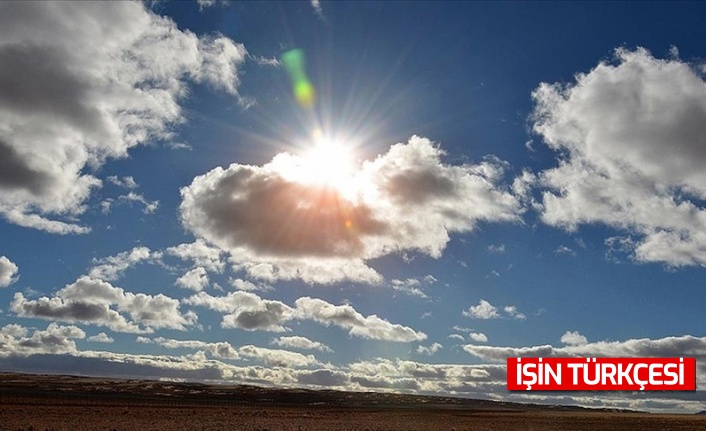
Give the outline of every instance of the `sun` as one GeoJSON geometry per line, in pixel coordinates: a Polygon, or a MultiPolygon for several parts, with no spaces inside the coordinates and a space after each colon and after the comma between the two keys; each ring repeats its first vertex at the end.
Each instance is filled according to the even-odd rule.
{"type": "Polygon", "coordinates": [[[323,186],[330,187],[341,190],[345,189],[348,182],[350,182],[354,169],[353,157],[350,145],[346,145],[345,141],[329,138],[319,131],[313,133],[311,146],[304,150],[301,155],[303,174],[308,182],[323,186]]]}

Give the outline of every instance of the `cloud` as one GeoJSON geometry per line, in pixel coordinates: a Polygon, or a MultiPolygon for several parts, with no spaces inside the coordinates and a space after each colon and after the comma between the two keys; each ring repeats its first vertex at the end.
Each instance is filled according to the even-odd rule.
{"type": "Polygon", "coordinates": [[[263,284],[256,284],[250,281],[241,279],[237,279],[229,278],[229,284],[238,290],[247,291],[263,291],[272,290],[273,288],[267,285],[263,284]]]}
{"type": "Polygon", "coordinates": [[[10,309],[20,317],[30,317],[69,322],[79,322],[108,327],[115,332],[148,333],[161,328],[185,330],[187,326],[193,326],[198,317],[191,312],[181,314],[179,301],[161,294],[154,296],[138,293],[127,292],[104,281],[84,276],[57,292],[55,298],[42,297],[35,300],[26,299],[21,292],[15,293],[10,309]],[[132,321],[127,320],[124,314],[130,315],[132,321]]]}
{"type": "Polygon", "coordinates": [[[426,355],[430,356],[433,355],[443,348],[443,346],[439,343],[434,343],[428,346],[419,345],[416,350],[417,353],[426,355]]]}
{"type": "Polygon", "coordinates": [[[563,344],[568,345],[578,346],[588,344],[588,341],[586,337],[582,335],[577,331],[566,331],[562,336],[560,340],[563,344]]]}
{"type": "Polygon", "coordinates": [[[205,269],[201,267],[196,267],[177,279],[175,284],[181,287],[189,289],[196,291],[201,291],[209,285],[209,279],[207,273],[205,269]]]}
{"type": "Polygon", "coordinates": [[[454,334],[449,334],[447,338],[449,339],[453,339],[461,341],[465,341],[464,337],[462,335],[453,333],[454,334]]]}
{"type": "Polygon", "coordinates": [[[470,332],[469,337],[474,341],[482,343],[486,343],[488,340],[487,336],[483,333],[477,332],[470,332]]]}
{"type": "Polygon", "coordinates": [[[139,187],[139,186],[136,182],[132,176],[126,176],[121,179],[117,176],[108,176],[106,179],[111,183],[117,186],[128,189],[135,189],[139,187]]]}
{"type": "Polygon", "coordinates": [[[486,247],[489,252],[496,254],[503,254],[505,251],[505,245],[503,244],[494,245],[496,244],[491,244],[486,247]]]}
{"type": "Polygon", "coordinates": [[[196,340],[177,340],[160,337],[152,339],[140,336],[135,340],[139,343],[149,344],[150,343],[157,344],[170,349],[198,349],[207,351],[215,358],[235,360],[241,358],[238,352],[230,343],[224,342],[207,342],[196,340]]]}
{"type": "Polygon", "coordinates": [[[111,281],[118,279],[124,271],[138,263],[144,261],[159,259],[162,254],[158,252],[152,253],[148,247],[141,246],[136,247],[129,251],[118,253],[117,255],[93,260],[94,265],[89,271],[88,275],[93,278],[111,281]]]}
{"type": "Polygon", "coordinates": [[[499,318],[500,314],[497,308],[485,300],[481,299],[478,305],[470,306],[467,311],[463,311],[463,315],[469,317],[477,319],[490,319],[499,318]]]}
{"type": "Polygon", "coordinates": [[[321,1],[319,0],[310,0],[310,3],[313,9],[317,16],[321,19],[325,19],[322,8],[321,1]]]}
{"type": "Polygon", "coordinates": [[[402,342],[420,341],[426,339],[426,334],[405,326],[392,323],[375,315],[364,316],[349,305],[336,306],[320,299],[305,297],[295,300],[295,308],[278,301],[263,299],[252,292],[236,291],[222,297],[215,297],[201,291],[183,301],[187,304],[206,307],[224,314],[221,324],[223,328],[237,328],[250,331],[261,330],[276,332],[283,332],[289,330],[285,325],[290,320],[311,320],[327,326],[334,325],[347,330],[350,335],[369,339],[402,342]]]}
{"type": "Polygon", "coordinates": [[[561,154],[557,166],[538,173],[538,183],[544,188],[539,206],[544,223],[572,231],[585,224],[602,224],[623,231],[633,239],[627,243],[633,259],[644,262],[662,262],[671,266],[706,265],[706,207],[702,204],[706,196],[706,148],[702,137],[706,135],[706,85],[703,78],[691,65],[676,58],[665,60],[655,58],[643,48],[633,50],[617,49],[614,62],[602,62],[589,72],[576,75],[575,83],[566,85],[542,83],[533,93],[534,104],[533,129],[551,149],[561,154]]]}
{"type": "MultiPolygon", "coordinates": [[[[706,358],[706,337],[699,338],[687,335],[678,337],[667,337],[655,340],[646,338],[612,342],[606,341],[557,347],[547,345],[524,347],[504,347],[469,345],[464,346],[464,350],[471,354],[484,360],[495,362],[505,362],[506,358],[522,356],[535,357],[685,357],[696,357],[699,364],[706,358]]],[[[697,375],[706,376],[706,365],[698,365],[699,369],[697,375]]]]}
{"type": "Polygon", "coordinates": [[[0,256],[0,288],[8,286],[16,282],[19,277],[17,276],[18,272],[18,266],[7,258],[6,256],[0,256]]]}
{"type": "Polygon", "coordinates": [[[85,332],[76,326],[61,326],[54,322],[49,324],[45,330],[35,330],[30,338],[26,336],[28,332],[26,328],[14,324],[6,326],[0,329],[0,357],[19,356],[23,357],[38,354],[55,354],[78,353],[74,339],[81,339],[85,338],[85,332]]]}
{"type": "Polygon", "coordinates": [[[362,164],[346,183],[345,189],[307,180],[306,163],[301,157],[285,153],[275,156],[271,162],[262,166],[232,164],[226,169],[219,167],[193,180],[192,184],[181,189],[182,201],[180,208],[183,225],[197,236],[229,252],[236,269],[246,271],[251,276],[269,281],[298,278],[310,283],[330,283],[348,280],[369,283],[379,282],[382,277],[365,262],[384,255],[413,250],[438,258],[448,242],[450,233],[471,231],[479,222],[519,221],[522,209],[516,198],[499,184],[504,172],[504,162],[491,158],[477,165],[452,166],[442,163],[443,152],[429,139],[413,136],[408,143],[393,145],[388,152],[362,164]]]}
{"type": "Polygon", "coordinates": [[[261,361],[267,365],[277,367],[307,367],[320,364],[313,355],[304,355],[300,353],[292,352],[286,350],[270,349],[250,345],[242,347],[238,350],[241,356],[261,361]]]}
{"type": "Polygon", "coordinates": [[[221,258],[222,252],[220,249],[210,246],[200,239],[192,243],[186,243],[167,248],[165,252],[170,255],[176,256],[182,260],[189,260],[193,262],[195,266],[204,268],[208,271],[220,273],[224,270],[225,264],[221,258]]]}
{"type": "Polygon", "coordinates": [[[91,229],[81,225],[76,217],[85,212],[88,197],[103,184],[93,173],[109,159],[125,157],[131,147],[151,141],[170,138],[171,126],[183,121],[180,102],[186,94],[189,82],[203,83],[233,95],[244,105],[248,102],[238,94],[238,67],[245,61],[247,53],[244,47],[221,35],[200,37],[187,30],[180,30],[172,20],[153,13],[141,2],[106,2],[82,4],[67,2],[2,2],[0,6],[0,212],[10,223],[60,234],[85,233],[91,229]],[[94,24],[110,21],[109,27],[94,24]]]}
{"type": "Polygon", "coordinates": [[[114,343],[114,339],[103,332],[99,333],[99,334],[86,338],[87,341],[97,343],[114,343]]]}
{"type": "Polygon", "coordinates": [[[327,326],[333,324],[349,331],[350,335],[371,339],[404,342],[421,341],[426,339],[427,335],[422,332],[418,332],[406,326],[391,323],[375,315],[364,316],[359,313],[350,305],[334,305],[322,300],[303,296],[295,301],[297,317],[313,320],[327,326]]]}
{"type": "Polygon", "coordinates": [[[321,342],[313,341],[305,337],[299,336],[290,336],[286,337],[279,337],[272,340],[272,344],[283,347],[288,348],[304,350],[318,350],[324,352],[331,353],[333,352],[331,348],[321,342]]]}
{"type": "Polygon", "coordinates": [[[477,305],[468,307],[470,308],[462,312],[463,316],[475,319],[480,319],[484,320],[501,318],[504,317],[516,319],[525,319],[526,317],[524,314],[518,311],[516,306],[504,306],[502,310],[482,298],[477,305]]]}
{"type": "Polygon", "coordinates": [[[136,202],[144,206],[142,212],[145,214],[153,214],[157,210],[159,206],[159,200],[149,201],[142,195],[134,192],[130,192],[126,195],[122,195],[118,197],[119,200],[125,202],[136,202]]]}
{"type": "Polygon", "coordinates": [[[184,300],[187,304],[206,307],[224,314],[221,324],[222,328],[237,328],[250,331],[261,330],[276,332],[283,332],[288,329],[283,324],[293,318],[293,309],[280,301],[265,300],[253,293],[241,291],[235,291],[223,297],[214,297],[204,292],[199,293],[184,300]]]}
{"type": "Polygon", "coordinates": [[[428,276],[421,280],[416,278],[410,278],[403,280],[394,279],[390,281],[393,290],[403,293],[407,295],[414,296],[425,299],[428,298],[427,294],[421,289],[431,283],[435,282],[437,280],[432,276],[428,276]]]}

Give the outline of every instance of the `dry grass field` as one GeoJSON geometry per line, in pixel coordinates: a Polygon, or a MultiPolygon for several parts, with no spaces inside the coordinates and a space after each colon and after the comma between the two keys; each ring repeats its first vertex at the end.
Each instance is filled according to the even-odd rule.
{"type": "Polygon", "coordinates": [[[0,431],[226,431],[354,431],[428,431],[433,430],[480,431],[531,430],[592,431],[611,430],[634,431],[706,431],[706,415],[658,415],[635,412],[596,411],[572,407],[556,407],[493,402],[489,401],[388,394],[268,389],[249,386],[227,386],[129,380],[112,380],[64,376],[37,376],[0,373],[0,431]]]}
{"type": "Polygon", "coordinates": [[[231,430],[256,431],[350,431],[354,430],[385,431],[425,431],[434,430],[455,431],[556,430],[591,431],[612,430],[635,431],[659,430],[682,431],[703,431],[706,427],[706,419],[695,415],[657,415],[630,413],[509,411],[464,411],[439,409],[414,411],[391,409],[335,409],[323,407],[272,407],[268,408],[246,407],[201,407],[195,408],[179,407],[139,407],[11,405],[2,405],[0,409],[0,431],[32,430],[81,431],[117,430],[122,431],[198,431],[202,430],[217,431],[231,430]]]}

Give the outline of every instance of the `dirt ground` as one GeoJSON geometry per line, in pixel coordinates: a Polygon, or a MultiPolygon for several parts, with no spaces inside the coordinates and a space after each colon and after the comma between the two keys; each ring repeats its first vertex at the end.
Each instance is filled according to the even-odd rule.
{"type": "Polygon", "coordinates": [[[320,407],[305,408],[279,407],[259,408],[255,407],[156,407],[0,405],[0,431],[43,431],[47,430],[62,431],[208,431],[297,431],[301,430],[322,431],[421,431],[438,430],[451,431],[558,430],[565,431],[600,430],[645,431],[652,430],[689,431],[706,430],[706,417],[693,415],[659,415],[628,413],[505,411],[417,410],[389,409],[385,410],[339,409],[320,407]]]}

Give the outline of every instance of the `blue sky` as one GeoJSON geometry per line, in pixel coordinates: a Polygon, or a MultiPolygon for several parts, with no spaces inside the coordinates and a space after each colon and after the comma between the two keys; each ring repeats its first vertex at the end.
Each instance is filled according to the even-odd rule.
{"type": "Polygon", "coordinates": [[[706,62],[706,6],[698,2],[556,2],[213,2],[103,3],[37,2],[0,3],[0,367],[7,370],[114,375],[356,390],[391,390],[508,400],[689,412],[703,409],[704,393],[515,394],[505,391],[504,357],[513,356],[696,356],[698,386],[706,381],[702,282],[706,260],[706,62]],[[293,49],[301,49],[316,96],[311,107],[298,104],[280,56],[293,49]]]}

